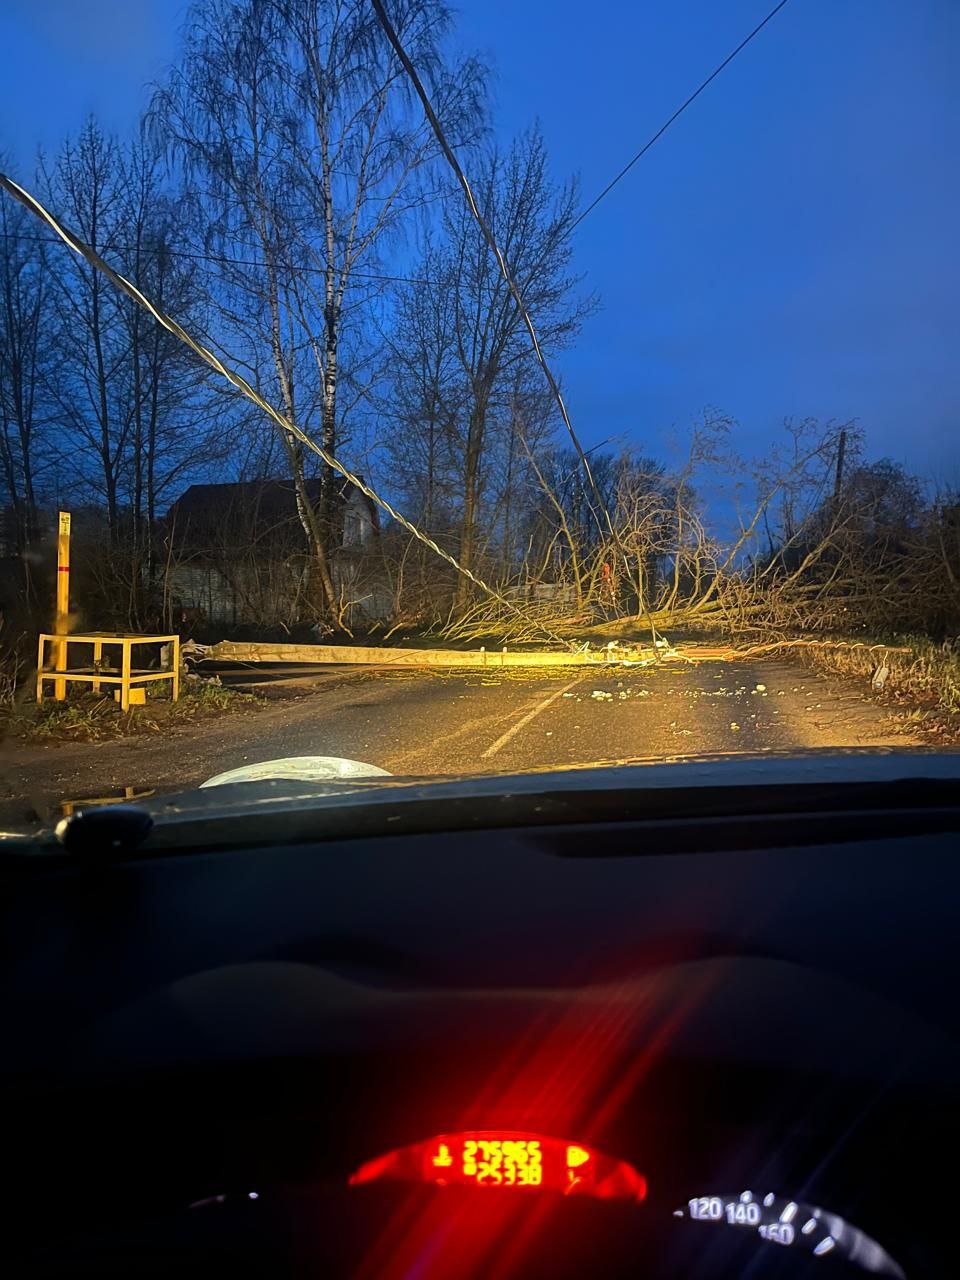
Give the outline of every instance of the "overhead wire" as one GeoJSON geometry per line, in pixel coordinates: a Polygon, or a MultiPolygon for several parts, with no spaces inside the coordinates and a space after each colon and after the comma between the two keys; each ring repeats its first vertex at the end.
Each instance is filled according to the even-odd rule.
{"type": "MultiPolygon", "coordinates": [[[[158,255],[166,254],[171,257],[234,266],[265,268],[268,264],[258,259],[243,259],[228,255],[219,255],[186,250],[167,246],[134,245],[115,243],[109,247],[119,252],[133,253],[137,252],[158,255]]],[[[358,271],[351,268],[349,275],[355,278],[388,283],[402,283],[440,287],[442,282],[425,278],[390,274],[358,271]]],[[[0,238],[37,243],[60,243],[56,236],[32,236],[24,233],[1,231],[0,238]]],[[[324,265],[298,264],[294,269],[285,264],[288,269],[322,275],[327,269],[324,265]]]]}
{"type": "MultiPolygon", "coordinates": [[[[555,377],[543,354],[534,326],[521,294],[491,229],[478,206],[469,183],[446,137],[429,97],[384,8],[382,0],[370,0],[379,22],[411,82],[443,154],[463,190],[468,205],[515,301],[528,333],[536,356],[556,402],[562,418],[618,553],[627,563],[627,556],[595,481],[587,456],[579,442],[555,377]]],[[[780,0],[766,16],[699,86],[569,227],[564,238],[568,237],[583,220],[705,89],[755,37],[788,1],[780,0]]],[[[651,633],[656,640],[656,631],[650,618],[651,633]]]]}
{"type": "MultiPolygon", "coordinates": [[[[788,0],[780,0],[766,15],[696,88],[575,219],[565,233],[565,239],[573,232],[706,89],[767,25],[786,4],[788,0]]],[[[223,265],[262,268],[267,265],[261,260],[240,258],[166,247],[136,246],[118,244],[112,247],[124,252],[166,253],[174,257],[223,265]]],[[[434,286],[443,286],[441,281],[395,274],[350,270],[354,278],[382,282],[434,286]]],[[[450,149],[441,142],[446,155],[466,192],[473,211],[484,226],[465,178],[450,149]]],[[[0,232],[2,238],[37,242],[58,243],[55,237],[28,236],[24,233],[0,232]]],[[[417,76],[393,33],[390,40],[410,75],[417,76]]],[[[297,265],[297,271],[323,274],[327,267],[304,265],[297,265]]],[[[381,22],[389,23],[378,0],[372,0],[381,22]]],[[[429,103],[420,84],[416,81],[417,90],[426,111],[429,103]]],[[[436,131],[440,126],[430,108],[428,115],[436,131]]],[[[502,256],[489,235],[488,240],[500,260],[502,256]]],[[[538,357],[539,347],[535,334],[531,334],[538,357]]],[[[501,261],[501,267],[509,286],[510,280],[501,261]]]]}
{"type": "Polygon", "coordinates": [[[619,541],[596,483],[587,456],[578,439],[557,382],[541,348],[535,328],[520,291],[490,226],[478,207],[471,186],[448,141],[428,95],[380,0],[372,0],[373,7],[387,37],[409,78],[418,97],[441,150],[463,191],[472,214],[489,248],[496,260],[502,276],[513,297],[530,338],[535,355],[548,383],[565,427],[587,477],[593,494],[600,508],[604,512],[609,530],[618,548],[619,541]]]}
{"type": "Polygon", "coordinates": [[[151,302],[136,286],[109,266],[98,253],[65,227],[32,195],[4,174],[0,172],[0,187],[36,217],[47,224],[65,244],[99,271],[118,289],[151,314],[160,325],[187,346],[206,364],[220,374],[245,397],[260,408],[279,427],[291,435],[362,493],[415,538],[475,585],[485,594],[529,625],[534,626],[551,641],[565,644],[562,638],[483,580],[419,529],[363,480],[299,427],[281,414],[239,374],[191,336],[178,322],[151,302]]]}
{"type": "MultiPolygon", "coordinates": [[[[109,278],[110,282],[148,311],[167,329],[269,416],[369,498],[416,538],[499,603],[527,621],[526,614],[425,535],[358,477],[264,400],[243,378],[192,337],[177,322],[154,306],[139,289],[110,267],[99,255],[72,233],[62,227],[36,199],[6,175],[0,174],[0,185],[31,212],[51,226],[57,237],[109,278]]],[[[429,98],[380,1],[371,0],[378,19],[412,83],[446,159],[463,190],[472,213],[516,303],[565,426],[618,547],[619,541],[593,476],[587,456],[578,439],[558,385],[542,351],[532,320],[493,233],[478,207],[468,181],[445,136],[429,98]]],[[[788,2],[781,0],[706,78],[577,217],[566,232],[568,237],[689,107],[788,2]]],[[[138,250],[227,265],[262,267],[262,262],[167,248],[140,246],[138,250]]],[[[353,271],[355,278],[391,282],[432,285],[438,283],[426,279],[353,271]]],[[[3,238],[56,242],[54,237],[32,237],[3,231],[3,238]]],[[[539,622],[534,624],[553,641],[561,639],[539,622]]],[[[321,273],[329,268],[302,266],[297,269],[321,273]]],[[[121,251],[133,252],[134,246],[117,246],[121,251]]]]}
{"type": "Polygon", "coordinates": [[[689,96],[579,215],[571,225],[568,234],[572,234],[573,230],[585,219],[635,165],[655,144],[681,115],[759,33],[786,4],[788,0],[780,0],[775,6],[761,21],[689,96]]]}
{"type": "MultiPolygon", "coordinates": [[[[530,338],[535,356],[543,372],[590,487],[593,499],[603,518],[613,546],[625,569],[629,571],[630,558],[597,484],[588,458],[575,431],[557,382],[541,348],[534,325],[519,288],[491,229],[478,206],[469,183],[447,139],[427,93],[380,0],[372,0],[373,7],[385,33],[413,85],[442,152],[461,186],[472,214],[497,262],[500,272],[512,295],[530,338]]],[[[657,631],[648,611],[647,618],[656,653],[657,631]]],[[[599,516],[590,501],[590,507],[602,536],[604,531],[599,516]]]]}
{"type": "MultiPolygon", "coordinates": [[[[780,0],[773,8],[696,88],[577,217],[565,233],[568,237],[655,144],[699,96],[752,41],[786,4],[788,0],[780,0]]],[[[157,253],[166,252],[175,257],[221,264],[262,268],[266,265],[263,261],[179,249],[140,247],[119,244],[112,247],[125,252],[141,251],[157,253]]],[[[419,277],[351,270],[354,278],[388,282],[439,286],[442,282],[419,277]]],[[[54,237],[31,237],[20,233],[0,232],[2,238],[57,243],[54,237]]],[[[463,186],[466,182],[451,152],[445,147],[446,158],[451,162],[463,186]]],[[[297,270],[322,274],[327,267],[302,265],[297,270]]],[[[372,0],[382,22],[388,22],[378,0],[372,0]]],[[[394,32],[391,42],[403,61],[407,56],[402,54],[394,32]]],[[[421,85],[417,91],[426,109],[428,104],[421,85]]],[[[410,75],[413,67],[407,59],[406,68],[410,75]]],[[[476,213],[476,207],[470,194],[471,205],[476,213]]]]}

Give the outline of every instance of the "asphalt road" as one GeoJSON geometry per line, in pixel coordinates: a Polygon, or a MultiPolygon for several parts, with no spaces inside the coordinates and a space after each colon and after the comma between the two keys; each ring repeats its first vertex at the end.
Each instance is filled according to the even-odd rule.
{"type": "Polygon", "coordinates": [[[296,678],[267,687],[268,704],[168,732],[100,743],[6,744],[0,754],[0,811],[7,817],[31,806],[38,811],[66,799],[110,794],[117,788],[185,789],[227,769],[284,756],[329,755],[369,762],[400,776],[517,771],[704,754],[860,746],[908,746],[917,741],[899,729],[864,684],[823,677],[790,662],[751,661],[605,670],[573,668],[546,674],[536,669],[447,672],[380,670],[298,673],[296,678]]]}
{"type": "Polygon", "coordinates": [[[396,774],[439,774],[469,772],[507,772],[653,757],[848,745],[890,745],[904,740],[890,727],[885,709],[865,697],[860,689],[833,682],[788,663],[666,665],[658,669],[623,669],[613,672],[573,669],[546,676],[535,670],[473,672],[466,674],[385,672],[325,694],[324,715],[291,724],[282,737],[285,755],[329,754],[368,761],[396,774]]]}

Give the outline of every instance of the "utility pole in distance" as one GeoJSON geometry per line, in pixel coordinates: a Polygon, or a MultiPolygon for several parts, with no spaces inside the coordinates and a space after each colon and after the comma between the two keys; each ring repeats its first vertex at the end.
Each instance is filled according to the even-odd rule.
{"type": "Polygon", "coordinates": [[[842,487],[843,470],[845,458],[846,441],[847,433],[845,428],[840,431],[839,438],[837,460],[836,464],[835,481],[833,500],[834,510],[838,509],[842,487]]]}

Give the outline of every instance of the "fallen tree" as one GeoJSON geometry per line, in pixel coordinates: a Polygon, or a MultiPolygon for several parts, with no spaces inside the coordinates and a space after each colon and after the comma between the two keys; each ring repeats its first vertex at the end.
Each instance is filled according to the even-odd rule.
{"type": "MultiPolygon", "coordinates": [[[[570,471],[530,456],[542,495],[532,519],[526,558],[514,577],[499,584],[500,594],[518,597],[538,623],[562,635],[620,638],[647,632],[653,642],[665,633],[716,633],[737,642],[790,641],[805,636],[857,641],[858,634],[889,635],[907,631],[941,637],[960,629],[960,503],[948,494],[926,499],[918,482],[887,461],[867,465],[859,459],[860,438],[851,426],[787,423],[783,445],[750,469],[726,449],[730,423],[710,416],[693,434],[685,463],[673,474],[625,454],[616,468],[607,505],[614,527],[610,534],[583,489],[569,483],[570,471]],[[700,488],[703,475],[714,481],[723,471],[736,482],[737,515],[734,530],[725,540],[710,530],[700,488]],[[535,602],[538,584],[551,583],[552,601],[535,602]]],[[[521,638],[524,629],[495,602],[478,600],[437,628],[442,637],[461,640],[509,632],[521,638]]]]}

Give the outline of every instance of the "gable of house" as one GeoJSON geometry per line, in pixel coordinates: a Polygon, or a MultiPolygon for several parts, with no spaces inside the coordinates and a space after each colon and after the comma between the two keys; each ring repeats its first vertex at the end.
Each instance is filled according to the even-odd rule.
{"type": "MultiPolygon", "coordinates": [[[[271,479],[258,481],[191,485],[171,506],[166,517],[168,535],[179,549],[199,554],[254,547],[266,556],[291,554],[302,547],[303,533],[298,510],[296,488],[292,479],[271,479]]],[[[379,528],[377,507],[355,486],[344,480],[335,491],[335,547],[364,546],[379,528]]],[[[305,481],[306,494],[312,505],[318,508],[321,497],[321,481],[316,478],[305,481]]]]}

